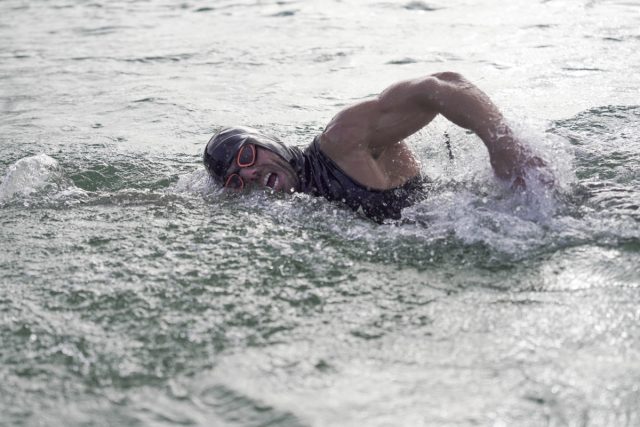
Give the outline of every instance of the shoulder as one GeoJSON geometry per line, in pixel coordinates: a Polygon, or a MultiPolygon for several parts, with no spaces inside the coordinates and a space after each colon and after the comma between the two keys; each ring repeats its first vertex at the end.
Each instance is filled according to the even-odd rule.
{"type": "Polygon", "coordinates": [[[372,131],[369,118],[374,112],[378,108],[376,99],[371,99],[346,108],[342,110],[335,116],[331,120],[327,125],[318,139],[319,146],[322,151],[334,160],[355,155],[362,155],[369,154],[369,136],[372,131]]]}
{"type": "MultiPolygon", "coordinates": [[[[357,182],[367,187],[379,190],[395,188],[404,184],[408,179],[419,175],[419,163],[414,157],[412,152],[404,142],[398,143],[386,148],[376,155],[372,155],[372,151],[364,144],[351,144],[344,141],[337,143],[324,133],[314,140],[319,150],[336,164],[344,173],[357,182]]],[[[357,135],[354,140],[358,140],[357,135]]]]}

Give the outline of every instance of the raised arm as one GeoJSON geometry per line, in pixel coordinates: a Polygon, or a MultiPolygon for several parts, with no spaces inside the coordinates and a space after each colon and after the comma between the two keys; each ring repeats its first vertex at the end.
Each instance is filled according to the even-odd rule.
{"type": "Polygon", "coordinates": [[[333,146],[332,150],[349,149],[368,149],[374,157],[394,144],[399,142],[428,124],[437,114],[441,114],[446,118],[457,125],[472,131],[480,137],[488,149],[491,164],[497,176],[504,178],[512,178],[521,177],[525,168],[544,164],[541,160],[528,154],[524,146],[517,141],[497,107],[481,90],[457,73],[443,72],[420,78],[400,82],[392,85],[375,98],[344,109],[329,123],[324,133],[328,145],[333,146]]]}

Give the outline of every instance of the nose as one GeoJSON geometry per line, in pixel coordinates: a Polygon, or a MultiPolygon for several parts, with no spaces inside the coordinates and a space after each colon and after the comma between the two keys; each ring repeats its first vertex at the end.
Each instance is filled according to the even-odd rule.
{"type": "Polygon", "coordinates": [[[258,178],[258,173],[257,169],[253,166],[242,168],[238,171],[238,173],[242,178],[246,182],[253,182],[257,180],[258,178]]]}

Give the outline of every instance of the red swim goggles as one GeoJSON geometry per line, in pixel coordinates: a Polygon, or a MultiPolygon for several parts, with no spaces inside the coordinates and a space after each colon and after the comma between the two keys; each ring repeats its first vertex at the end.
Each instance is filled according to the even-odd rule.
{"type": "MultiPolygon", "coordinates": [[[[235,159],[236,165],[240,168],[244,168],[252,166],[255,164],[257,155],[255,145],[251,144],[246,144],[239,149],[235,159]]],[[[237,173],[233,173],[227,177],[225,182],[224,187],[239,191],[243,189],[245,185],[243,178],[237,173]]]]}

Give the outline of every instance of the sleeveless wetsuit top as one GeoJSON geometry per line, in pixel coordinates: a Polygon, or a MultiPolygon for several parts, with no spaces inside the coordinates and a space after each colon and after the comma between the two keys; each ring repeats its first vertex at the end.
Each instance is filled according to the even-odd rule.
{"type": "Polygon", "coordinates": [[[400,219],[402,209],[415,203],[424,193],[424,180],[419,176],[412,178],[401,186],[386,190],[373,189],[363,185],[354,180],[326,155],[320,149],[318,136],[312,143],[296,156],[297,158],[293,163],[300,179],[301,185],[300,191],[316,196],[322,196],[331,201],[341,201],[354,210],[360,212],[379,223],[388,218],[395,219],[400,219]]]}

